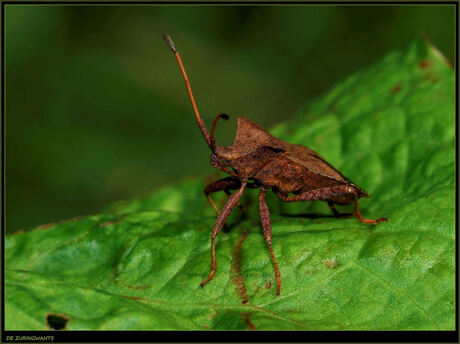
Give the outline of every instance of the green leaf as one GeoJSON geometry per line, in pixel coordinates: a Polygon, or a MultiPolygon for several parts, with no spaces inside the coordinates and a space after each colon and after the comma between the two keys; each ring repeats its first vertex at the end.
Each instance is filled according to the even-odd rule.
{"type": "MultiPolygon", "coordinates": [[[[311,147],[370,194],[372,198],[360,200],[361,211],[366,218],[386,216],[388,221],[375,227],[360,223],[356,218],[333,218],[325,202],[281,203],[273,194],[268,199],[273,225],[273,246],[282,276],[281,295],[277,297],[273,266],[257,218],[257,192],[249,189],[243,202],[248,212],[236,209],[229,219],[227,228],[217,237],[217,273],[202,290],[198,284],[209,274],[210,252],[210,231],[216,218],[203,193],[204,182],[188,181],[165,188],[145,197],[117,203],[107,208],[105,213],[47,225],[26,233],[11,235],[6,238],[6,329],[46,329],[50,314],[61,317],[67,329],[236,329],[379,330],[453,330],[455,326],[455,264],[454,73],[436,49],[421,40],[417,40],[404,51],[393,51],[379,63],[353,75],[335,87],[321,99],[300,111],[294,120],[279,125],[272,131],[285,140],[311,147]],[[296,216],[314,212],[319,216],[296,216]]],[[[216,202],[222,205],[227,196],[216,195],[216,202]]]]}

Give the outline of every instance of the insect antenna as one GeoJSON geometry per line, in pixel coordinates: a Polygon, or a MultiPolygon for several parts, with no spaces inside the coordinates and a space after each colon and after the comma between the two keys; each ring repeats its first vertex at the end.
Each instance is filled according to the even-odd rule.
{"type": "Polygon", "coordinates": [[[199,127],[209,147],[212,149],[211,143],[211,139],[203,121],[200,116],[195,102],[191,88],[190,82],[188,78],[180,57],[172,40],[167,34],[163,34],[163,37],[170,49],[174,54],[177,61],[186,85],[187,90],[191,101],[196,118],[199,127]]]}
{"type": "Polygon", "coordinates": [[[216,126],[217,123],[220,118],[227,120],[229,119],[229,116],[226,114],[219,114],[214,120],[212,125],[211,134],[210,141],[211,139],[211,144],[210,146],[213,152],[215,151],[216,147],[215,137],[214,134],[216,126]]]}

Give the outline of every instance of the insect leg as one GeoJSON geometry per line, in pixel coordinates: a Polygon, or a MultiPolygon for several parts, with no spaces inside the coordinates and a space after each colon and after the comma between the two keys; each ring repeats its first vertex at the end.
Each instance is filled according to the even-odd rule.
{"type": "Polygon", "coordinates": [[[266,189],[261,188],[259,198],[259,208],[260,218],[262,225],[263,229],[264,237],[267,243],[275,270],[275,275],[277,284],[277,288],[276,295],[280,295],[281,282],[281,278],[277,262],[274,253],[272,246],[272,232],[270,216],[269,210],[267,205],[265,201],[266,189]]]}
{"type": "Polygon", "coordinates": [[[232,177],[229,177],[218,180],[209,184],[205,187],[204,192],[207,197],[209,202],[218,215],[221,214],[211,197],[210,194],[218,192],[224,190],[229,196],[229,192],[228,189],[237,189],[241,187],[241,183],[239,179],[232,177]]]}
{"type": "Polygon", "coordinates": [[[338,217],[336,216],[340,216],[340,214],[335,207],[333,203],[328,201],[327,203],[330,208],[332,211],[334,215],[334,216],[338,217]]]}
{"type": "Polygon", "coordinates": [[[353,213],[339,213],[332,202],[328,201],[328,205],[332,211],[335,217],[348,217],[356,215],[353,213]]]}
{"type": "Polygon", "coordinates": [[[332,197],[349,193],[348,186],[346,185],[340,185],[336,186],[314,190],[303,192],[297,195],[289,196],[283,194],[279,192],[274,191],[280,199],[286,202],[307,201],[320,200],[324,201],[328,201],[332,197]]]}
{"type": "Polygon", "coordinates": [[[210,280],[211,280],[216,270],[215,242],[215,239],[217,235],[221,230],[225,223],[228,217],[237,203],[243,193],[243,192],[246,187],[246,182],[242,182],[241,186],[237,192],[231,196],[223,208],[218,217],[212,231],[211,242],[211,252],[212,258],[211,267],[211,271],[208,277],[202,282],[200,286],[202,287],[210,280]]]}
{"type": "MultiPolygon", "coordinates": [[[[243,212],[245,212],[246,209],[245,208],[241,203],[238,203],[237,205],[239,209],[243,212]]],[[[224,192],[230,197],[232,195],[230,191],[229,190],[231,189],[225,189],[224,192]]],[[[249,183],[248,186],[249,188],[249,183]]]]}
{"type": "Polygon", "coordinates": [[[358,201],[358,197],[355,193],[354,195],[355,201],[355,208],[354,215],[356,215],[361,222],[376,225],[380,222],[388,220],[384,217],[383,217],[373,220],[375,219],[364,219],[359,210],[358,201]]]}
{"type": "MultiPolygon", "coordinates": [[[[232,195],[230,191],[232,189],[237,189],[240,187],[240,183],[237,187],[231,187],[224,189],[224,191],[229,197],[232,195]]],[[[257,183],[253,182],[251,183],[247,183],[247,188],[258,188],[259,186],[257,183]]],[[[237,204],[237,205],[243,213],[244,212],[246,211],[246,208],[240,203],[237,204]]]]}
{"type": "Polygon", "coordinates": [[[352,194],[354,198],[355,208],[354,215],[356,215],[361,222],[366,223],[372,224],[376,225],[378,223],[387,220],[383,217],[375,220],[368,219],[364,219],[361,214],[359,210],[358,201],[358,195],[354,192],[350,192],[349,188],[346,184],[337,186],[304,192],[297,195],[292,196],[288,196],[278,192],[276,192],[277,196],[282,200],[288,202],[303,201],[322,200],[326,201],[332,197],[347,194],[352,194]]]}

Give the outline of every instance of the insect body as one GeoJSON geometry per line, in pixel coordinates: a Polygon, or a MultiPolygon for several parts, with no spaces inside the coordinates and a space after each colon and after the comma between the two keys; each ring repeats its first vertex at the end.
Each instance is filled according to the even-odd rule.
{"type": "Polygon", "coordinates": [[[282,200],[287,202],[304,201],[326,201],[335,215],[340,215],[333,204],[346,205],[354,204],[354,213],[361,222],[375,225],[387,219],[383,217],[375,220],[364,219],[359,211],[358,198],[370,196],[328,163],[316,152],[301,145],[288,143],[275,137],[254,122],[242,117],[238,117],[238,126],[236,136],[231,146],[217,146],[214,135],[216,124],[220,118],[228,119],[228,115],[222,114],[218,115],[214,121],[210,136],[199,114],[194,100],[189,81],[179,55],[172,41],[169,36],[164,35],[165,40],[177,59],[189,94],[198,124],[206,141],[212,152],[210,165],[229,174],[229,177],[216,181],[206,186],[204,191],[211,205],[218,214],[216,222],[212,230],[211,243],[211,252],[212,258],[210,275],[201,283],[202,288],[213,277],[216,270],[215,239],[225,224],[226,220],[238,202],[246,188],[260,188],[259,201],[259,212],[264,235],[273,262],[277,284],[276,294],[280,295],[281,279],[279,270],[272,246],[272,233],[270,215],[265,199],[266,192],[270,189],[282,200]],[[224,191],[231,196],[220,212],[210,197],[211,193],[224,191]],[[233,195],[230,190],[237,190],[233,195]]]}

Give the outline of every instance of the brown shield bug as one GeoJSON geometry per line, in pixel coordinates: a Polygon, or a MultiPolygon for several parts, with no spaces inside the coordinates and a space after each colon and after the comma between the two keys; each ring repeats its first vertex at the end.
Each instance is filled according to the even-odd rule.
{"type": "Polygon", "coordinates": [[[259,213],[265,239],[274,265],[277,288],[276,295],[280,294],[281,282],[280,273],[272,247],[272,233],[270,215],[265,199],[266,192],[270,189],[282,200],[286,202],[307,201],[326,201],[335,216],[340,216],[334,205],[349,205],[354,203],[354,214],[361,222],[375,225],[382,221],[387,221],[384,217],[375,220],[363,218],[359,210],[358,199],[369,195],[332,166],[316,152],[301,145],[288,143],[275,137],[254,122],[242,117],[238,117],[238,126],[236,136],[231,146],[217,146],[214,135],[216,124],[220,118],[228,119],[228,115],[222,114],[216,116],[209,134],[199,114],[183,64],[173,42],[169,36],[164,33],[163,37],[177,59],[194,111],[198,125],[206,141],[212,152],[210,165],[231,175],[205,186],[204,192],[212,206],[218,214],[216,222],[212,230],[211,243],[212,262],[210,275],[201,283],[201,287],[211,280],[216,270],[215,239],[246,188],[260,188],[259,201],[259,213]],[[224,191],[230,196],[222,211],[218,210],[209,194],[224,191]],[[233,195],[230,190],[237,190],[233,195]]]}

